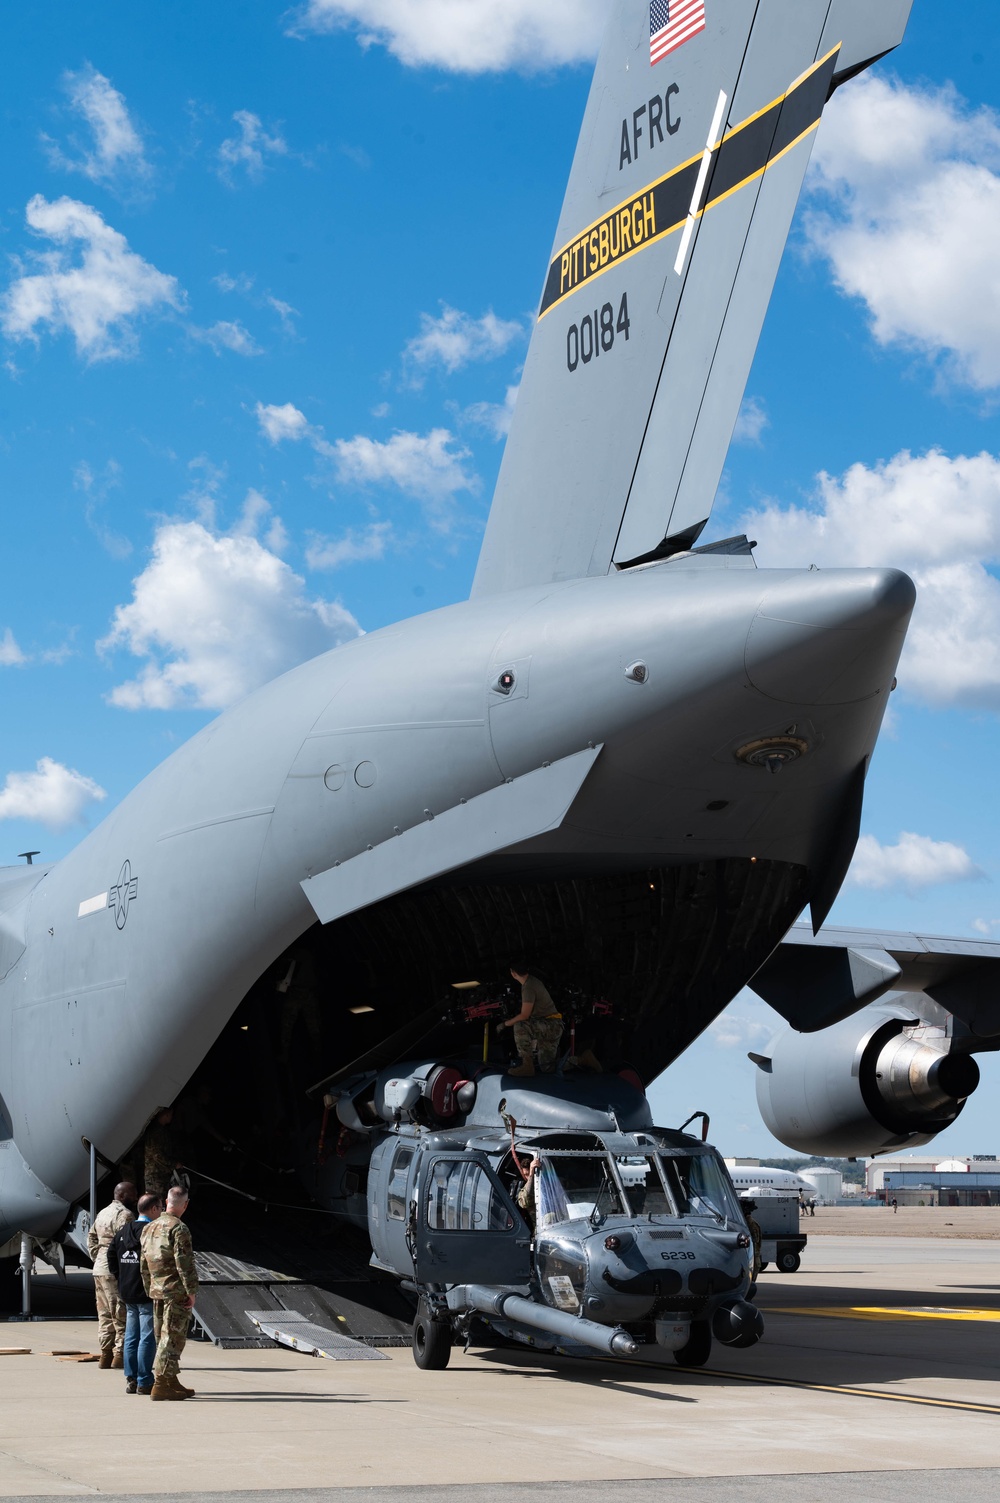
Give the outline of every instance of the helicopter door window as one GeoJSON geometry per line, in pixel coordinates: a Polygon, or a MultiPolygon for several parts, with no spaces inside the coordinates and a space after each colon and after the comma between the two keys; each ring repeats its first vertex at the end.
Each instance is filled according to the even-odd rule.
{"type": "Polygon", "coordinates": [[[407,1204],[406,1193],[408,1174],[413,1155],[413,1148],[409,1146],[401,1146],[397,1149],[393,1162],[387,1192],[386,1219],[402,1221],[406,1219],[406,1210],[407,1204]]]}
{"type": "Polygon", "coordinates": [[[498,1190],[480,1165],[466,1159],[456,1160],[439,1160],[433,1165],[426,1203],[426,1219],[429,1230],[446,1231],[477,1231],[508,1232],[514,1229],[515,1223],[498,1190]]]}

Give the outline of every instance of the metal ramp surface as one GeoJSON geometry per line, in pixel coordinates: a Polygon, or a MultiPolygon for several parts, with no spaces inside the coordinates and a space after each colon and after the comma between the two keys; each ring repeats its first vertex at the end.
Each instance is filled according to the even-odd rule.
{"type": "Polygon", "coordinates": [[[410,1346],[413,1313],[403,1294],[395,1286],[349,1284],[349,1296],[336,1287],[327,1289],[284,1281],[273,1284],[243,1280],[230,1283],[208,1283],[200,1286],[194,1313],[194,1333],[225,1349],[260,1349],[276,1344],[246,1312],[286,1315],[292,1312],[335,1335],[373,1348],[410,1346]]]}
{"type": "Polygon", "coordinates": [[[284,1308],[267,1286],[243,1282],[229,1285],[216,1284],[200,1285],[193,1314],[194,1333],[224,1349],[260,1349],[273,1347],[274,1343],[247,1319],[246,1312],[247,1303],[252,1301],[257,1307],[279,1312],[284,1308]]]}
{"type": "Polygon", "coordinates": [[[363,1342],[319,1324],[297,1310],[267,1310],[245,1310],[246,1318],[272,1342],[312,1356],[341,1361],[372,1360],[387,1360],[385,1353],[363,1342]]]}
{"type": "Polygon", "coordinates": [[[191,1217],[199,1291],[194,1311],[194,1333],[226,1349],[272,1348],[276,1343],[248,1318],[246,1311],[294,1311],[327,1331],[374,1347],[410,1345],[414,1307],[401,1290],[396,1280],[370,1267],[371,1247],[364,1233],[339,1223],[328,1227],[324,1218],[295,1208],[269,1213],[239,1202],[228,1206],[205,1198],[199,1204],[196,1221],[191,1217]]]}

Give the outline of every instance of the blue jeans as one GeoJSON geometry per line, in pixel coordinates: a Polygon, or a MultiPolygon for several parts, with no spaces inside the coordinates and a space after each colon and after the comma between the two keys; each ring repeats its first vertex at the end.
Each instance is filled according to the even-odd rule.
{"type": "Polygon", "coordinates": [[[153,1325],[153,1305],[149,1303],[127,1303],[126,1308],[126,1325],[123,1352],[125,1379],[136,1379],[138,1387],[152,1387],[154,1380],[152,1368],[156,1347],[153,1325]]]}

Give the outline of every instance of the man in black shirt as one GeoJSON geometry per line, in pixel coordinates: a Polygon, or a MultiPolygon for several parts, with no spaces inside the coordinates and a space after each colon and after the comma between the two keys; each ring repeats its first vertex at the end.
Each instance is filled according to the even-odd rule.
{"type": "Polygon", "coordinates": [[[123,1353],[127,1394],[151,1395],[154,1381],[152,1367],[156,1346],[153,1324],[153,1303],[145,1292],[141,1270],[141,1237],[147,1225],[161,1214],[163,1208],[159,1196],[147,1193],[138,1201],[138,1218],[122,1227],[109,1246],[107,1253],[109,1267],[117,1280],[121,1298],[126,1306],[126,1322],[123,1353]]]}

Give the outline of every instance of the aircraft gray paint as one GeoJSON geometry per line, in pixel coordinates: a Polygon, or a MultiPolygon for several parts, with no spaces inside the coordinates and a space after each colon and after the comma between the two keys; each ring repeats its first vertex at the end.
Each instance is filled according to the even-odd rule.
{"type": "Polygon", "coordinates": [[[113,1160],[126,1152],[155,1110],[183,1088],[251,987],[317,919],[364,958],[370,977],[405,976],[415,1012],[457,976],[505,970],[511,954],[530,946],[595,994],[615,997],[627,1042],[649,1080],[677,1056],[760,967],[807,903],[818,925],[834,899],[856,843],[865,770],[881,723],[914,596],[910,580],[893,570],[757,571],[745,539],[691,551],[707,517],[826,93],[901,40],[910,0],[707,0],[705,28],[652,67],[648,0],[620,0],[612,7],[471,601],[373,633],[295,669],[222,715],[147,777],[71,854],[54,866],[5,870],[0,881],[0,1245],[14,1233],[56,1234],[88,1182],[87,1140],[113,1160]]]}

